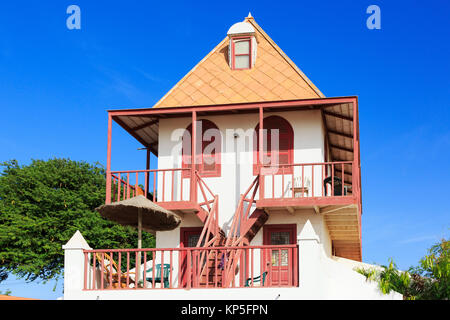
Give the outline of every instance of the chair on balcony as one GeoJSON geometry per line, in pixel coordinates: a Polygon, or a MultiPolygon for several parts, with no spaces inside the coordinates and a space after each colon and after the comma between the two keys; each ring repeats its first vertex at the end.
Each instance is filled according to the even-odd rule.
{"type": "Polygon", "coordinates": [[[146,270],[145,274],[144,272],[144,278],[145,276],[146,278],[146,281],[152,283],[153,285],[153,281],[156,283],[163,283],[164,287],[164,288],[168,288],[170,286],[169,281],[169,277],[171,269],[171,268],[170,264],[164,264],[164,268],[161,268],[161,264],[156,264],[155,269],[155,276],[154,280],[152,277],[153,275],[153,267],[146,270]],[[150,273],[150,277],[146,277],[149,273],[150,273]]]}
{"type": "Polygon", "coordinates": [[[263,285],[264,287],[265,280],[268,273],[266,270],[262,275],[253,278],[249,278],[246,280],[245,287],[250,287],[250,285],[256,283],[256,282],[260,282],[262,287],[263,285]]]}
{"type": "Polygon", "coordinates": [[[300,175],[299,177],[295,177],[291,187],[292,191],[293,197],[303,197],[308,196],[311,184],[310,179],[307,177],[302,178],[300,175]]]}
{"type": "MultiPolygon", "coordinates": [[[[333,196],[342,196],[342,179],[336,176],[334,176],[334,192],[330,195],[333,196]]],[[[332,177],[330,176],[324,179],[324,193],[326,197],[327,195],[327,184],[330,184],[331,188],[332,186],[332,177]]],[[[347,193],[348,187],[344,185],[344,190],[343,188],[344,194],[344,196],[348,194],[347,193]]]]}
{"type": "MultiPolygon", "coordinates": [[[[132,277],[136,274],[133,272],[128,272],[128,280],[127,277],[127,273],[120,273],[120,278],[119,276],[118,267],[115,261],[107,253],[103,253],[103,274],[107,285],[111,284],[112,288],[119,288],[119,277],[120,279],[120,288],[127,288],[127,279],[128,281],[128,285],[136,283],[132,277]]],[[[96,253],[97,265],[99,267],[101,267],[102,256],[100,253],[96,253]]]]}

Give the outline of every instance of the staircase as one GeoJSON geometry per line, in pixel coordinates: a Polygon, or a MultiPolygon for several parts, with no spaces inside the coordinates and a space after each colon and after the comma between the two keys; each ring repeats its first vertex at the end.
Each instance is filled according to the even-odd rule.
{"type": "MultiPolygon", "coordinates": [[[[259,175],[258,175],[245,193],[241,196],[239,204],[234,216],[229,236],[225,244],[226,247],[237,247],[248,246],[249,244],[268,219],[268,214],[262,209],[255,208],[251,214],[249,214],[253,204],[256,203],[255,196],[259,187],[259,175]],[[251,194],[251,198],[247,198],[249,194],[251,194]]],[[[243,251],[242,249],[230,249],[227,254],[226,259],[226,263],[224,273],[224,279],[223,287],[227,287],[234,286],[235,275],[239,271],[237,267],[241,259],[243,251]]]]}
{"type": "MultiPolygon", "coordinates": [[[[210,250],[207,257],[205,265],[202,270],[200,276],[200,281],[199,285],[202,287],[221,287],[222,285],[221,266],[220,268],[221,261],[223,254],[215,250],[210,250]]],[[[213,244],[212,247],[222,247],[225,243],[226,238],[223,230],[219,230],[219,236],[213,244]]]]}
{"type": "Polygon", "coordinates": [[[197,216],[204,224],[204,226],[196,247],[209,249],[200,251],[198,259],[198,270],[197,285],[201,287],[205,286],[206,287],[210,286],[219,287],[223,284],[219,275],[216,276],[216,268],[218,271],[218,263],[220,263],[220,255],[217,251],[211,250],[215,247],[220,247],[224,245],[226,237],[224,231],[218,226],[218,196],[213,194],[209,188],[206,185],[200,176],[196,172],[198,184],[204,200],[199,206],[197,216]],[[214,199],[208,201],[204,187],[214,199]]]}
{"type": "MultiPolygon", "coordinates": [[[[214,250],[209,253],[204,271],[202,271],[200,281],[200,286],[209,287],[222,287],[222,272],[221,263],[224,264],[224,259],[225,255],[223,251],[219,252],[214,250]]],[[[268,219],[268,215],[263,209],[255,209],[250,216],[247,221],[245,221],[241,228],[241,234],[243,234],[242,245],[249,245],[250,243],[268,219]]],[[[219,231],[220,236],[211,247],[224,247],[227,239],[223,230],[219,231]]],[[[235,256],[236,261],[239,258],[235,256]]],[[[238,237],[234,240],[237,241],[238,237]]]]}
{"type": "Polygon", "coordinates": [[[204,223],[204,227],[196,247],[209,248],[201,253],[198,260],[198,285],[203,287],[230,287],[233,283],[236,267],[240,260],[243,250],[230,249],[214,250],[214,247],[238,247],[249,245],[252,240],[268,219],[268,214],[262,209],[256,208],[249,214],[253,204],[256,202],[255,196],[259,186],[259,176],[257,176],[251,185],[241,197],[239,204],[234,216],[228,238],[218,224],[218,197],[214,195],[214,200],[206,200],[206,195],[202,187],[203,180],[198,176],[200,186],[205,202],[198,204],[201,206],[207,205],[207,210],[200,207],[197,213],[198,218],[204,223]],[[251,193],[251,198],[246,197],[251,193]]]}

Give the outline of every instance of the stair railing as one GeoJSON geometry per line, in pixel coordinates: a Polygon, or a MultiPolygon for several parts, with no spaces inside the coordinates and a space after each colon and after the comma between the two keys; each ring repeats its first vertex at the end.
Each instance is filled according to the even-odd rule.
{"type": "MultiPolygon", "coordinates": [[[[198,242],[196,247],[213,247],[218,244],[216,242],[220,239],[220,235],[218,231],[217,215],[218,209],[218,196],[215,196],[215,199],[212,205],[211,210],[208,216],[201,234],[198,242]],[[202,245],[203,240],[206,242],[202,245]],[[210,234],[212,236],[210,239],[210,234]]],[[[200,255],[199,263],[198,264],[200,271],[197,279],[201,277],[207,269],[208,265],[207,256],[213,252],[211,251],[203,250],[200,255]]]]}
{"type": "MultiPolygon", "coordinates": [[[[244,239],[245,235],[244,228],[248,220],[251,207],[256,202],[255,197],[259,187],[259,175],[258,175],[243,195],[241,195],[237,210],[236,210],[230,230],[230,233],[225,244],[225,247],[239,247],[244,245],[244,239]],[[253,189],[250,200],[247,197],[253,189]],[[244,211],[244,203],[247,202],[247,206],[244,211]]],[[[234,284],[234,272],[243,250],[241,249],[234,249],[227,253],[225,259],[225,266],[224,270],[225,274],[224,286],[227,287],[231,284],[234,284]]]]}
{"type": "Polygon", "coordinates": [[[205,240],[203,247],[207,247],[214,243],[212,240],[208,240],[211,233],[215,237],[217,237],[219,229],[218,222],[218,195],[214,195],[212,191],[208,187],[204,181],[196,171],[197,180],[203,197],[203,202],[199,203],[200,208],[206,204],[208,214],[201,234],[199,239],[197,243],[197,247],[200,247],[203,241],[205,240]],[[204,187],[210,193],[208,194],[214,198],[212,200],[208,200],[204,187]]]}
{"type": "MultiPolygon", "coordinates": [[[[206,206],[206,210],[208,214],[198,241],[196,247],[213,247],[216,241],[220,238],[218,222],[218,195],[214,195],[200,176],[196,170],[197,181],[203,198],[203,202],[199,203],[199,207],[206,206]],[[212,200],[208,200],[207,193],[206,195],[205,189],[213,198],[212,200]],[[213,236],[210,238],[211,234],[213,236]]],[[[208,262],[204,264],[205,259],[208,254],[207,250],[203,250],[200,255],[199,263],[197,265],[199,266],[200,272],[196,278],[197,282],[201,276],[207,269],[208,262]]]]}

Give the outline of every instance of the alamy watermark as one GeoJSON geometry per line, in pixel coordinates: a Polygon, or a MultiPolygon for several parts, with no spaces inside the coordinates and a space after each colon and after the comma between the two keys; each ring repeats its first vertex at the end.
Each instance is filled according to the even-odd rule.
{"type": "Polygon", "coordinates": [[[367,18],[366,25],[369,30],[377,29],[381,29],[381,11],[379,6],[375,5],[371,5],[367,8],[366,13],[368,14],[372,14],[367,18]]]}
{"type": "MultiPolygon", "coordinates": [[[[66,25],[69,30],[81,30],[81,8],[77,5],[69,5],[67,8],[66,13],[70,15],[66,20],[66,25]]],[[[366,25],[369,30],[377,29],[381,29],[381,8],[377,5],[371,5],[366,8],[366,13],[371,15],[366,19],[366,25]]]]}
{"type": "Polygon", "coordinates": [[[71,5],[67,7],[66,13],[71,15],[67,17],[66,24],[66,25],[69,30],[74,30],[74,29],[78,30],[81,29],[81,10],[79,6],[75,5],[71,5]]]}
{"type": "MultiPolygon", "coordinates": [[[[255,152],[259,143],[259,130],[255,130],[250,128],[246,130],[241,128],[227,129],[223,132],[216,128],[209,128],[202,131],[202,122],[198,120],[196,131],[197,138],[195,145],[197,155],[196,160],[197,165],[203,163],[208,165],[233,163],[248,164],[254,163],[255,152]]],[[[263,152],[257,153],[260,157],[258,162],[264,165],[276,165],[279,163],[280,141],[280,134],[278,129],[262,129],[263,152]]],[[[171,148],[170,153],[173,159],[183,156],[183,163],[187,164],[191,164],[192,144],[192,139],[191,130],[183,129],[182,128],[173,130],[170,137],[171,143],[171,148]]]]}

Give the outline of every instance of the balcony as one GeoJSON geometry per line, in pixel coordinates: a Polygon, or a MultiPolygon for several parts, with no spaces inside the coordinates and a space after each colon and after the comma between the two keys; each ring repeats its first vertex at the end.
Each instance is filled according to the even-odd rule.
{"type": "MultiPolygon", "coordinates": [[[[259,171],[259,197],[256,202],[258,207],[279,207],[282,203],[284,207],[318,206],[359,204],[360,200],[360,192],[358,171],[353,162],[349,161],[335,162],[310,163],[270,166],[262,166],[259,171]]],[[[139,195],[144,195],[149,199],[167,209],[173,210],[190,211],[213,201],[207,199],[205,190],[211,192],[197,172],[194,175],[194,180],[190,176],[190,169],[177,169],[137,170],[111,171],[107,178],[111,187],[111,195],[107,202],[121,201],[139,195]],[[200,191],[204,195],[205,201],[201,203],[196,202],[200,191]],[[198,188],[191,188],[197,184],[198,188]]]]}
{"type": "Polygon", "coordinates": [[[107,184],[111,191],[110,196],[106,195],[106,203],[114,202],[124,200],[139,195],[143,195],[159,205],[167,209],[182,212],[196,212],[203,208],[208,207],[214,200],[214,195],[202,179],[195,171],[191,180],[191,169],[182,169],[133,170],[111,171],[107,176],[107,184]],[[203,201],[198,202],[197,192],[202,192],[203,201]]]}
{"type": "Polygon", "coordinates": [[[122,290],[126,289],[141,290],[164,289],[227,288],[270,287],[298,287],[298,245],[271,246],[208,247],[149,249],[119,249],[97,250],[83,250],[84,258],[84,273],[83,290],[122,290]],[[139,265],[136,261],[144,262],[139,265]]]}
{"type": "Polygon", "coordinates": [[[332,205],[343,205],[358,204],[360,200],[359,181],[357,169],[352,161],[342,161],[340,162],[308,163],[272,166],[263,166],[260,168],[259,183],[259,199],[257,202],[257,207],[320,207],[332,205]]]}

